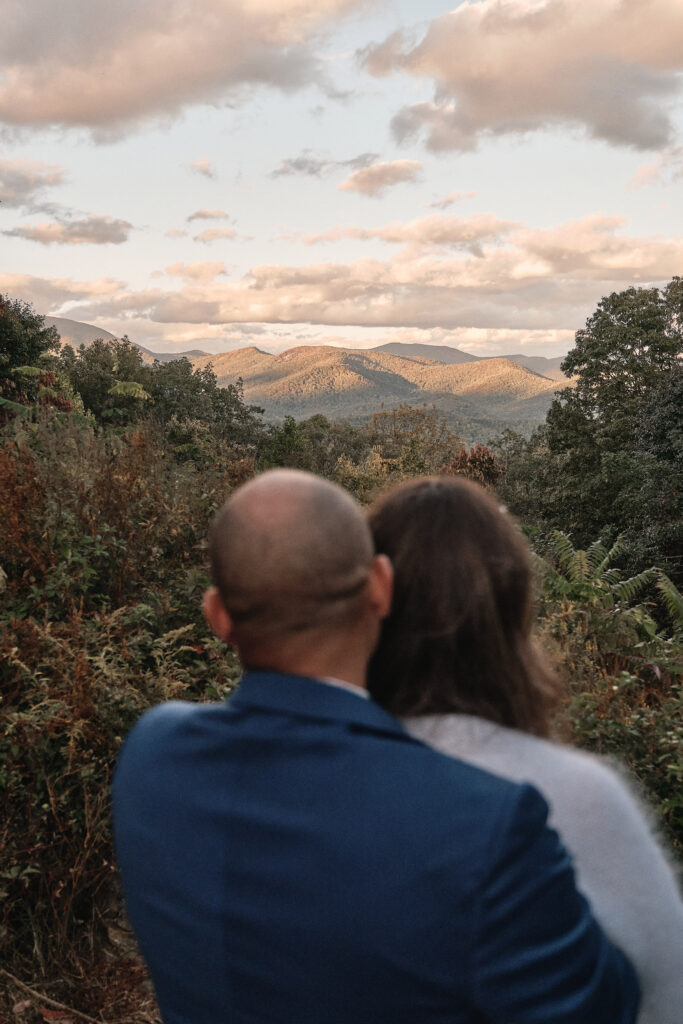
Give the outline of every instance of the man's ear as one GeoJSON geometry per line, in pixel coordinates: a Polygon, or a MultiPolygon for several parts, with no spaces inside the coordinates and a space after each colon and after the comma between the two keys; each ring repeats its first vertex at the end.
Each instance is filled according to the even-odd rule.
{"type": "Polygon", "coordinates": [[[393,567],[388,557],[383,554],[374,556],[370,569],[367,585],[367,591],[371,607],[380,619],[386,618],[390,612],[393,593],[393,586],[394,576],[393,567]]]}
{"type": "Polygon", "coordinates": [[[205,592],[202,604],[203,613],[208,623],[215,634],[223,643],[228,644],[232,643],[233,627],[233,621],[224,606],[217,587],[211,587],[205,592]]]}

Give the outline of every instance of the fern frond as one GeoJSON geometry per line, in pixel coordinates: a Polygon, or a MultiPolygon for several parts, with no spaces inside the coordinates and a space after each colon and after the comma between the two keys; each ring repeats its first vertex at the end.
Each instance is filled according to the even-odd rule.
{"type": "Polygon", "coordinates": [[[32,410],[31,407],[18,403],[0,396],[0,408],[6,409],[18,416],[29,414],[32,410]]]}
{"type": "Polygon", "coordinates": [[[575,550],[571,561],[568,566],[568,570],[570,577],[573,582],[584,582],[590,577],[590,570],[586,551],[581,549],[575,550]]]}
{"type": "Polygon", "coordinates": [[[618,569],[612,568],[613,569],[608,569],[602,573],[601,579],[611,588],[622,581],[622,571],[618,569]]]}
{"type": "Polygon", "coordinates": [[[40,377],[45,371],[40,369],[40,368],[28,365],[21,365],[23,366],[13,367],[12,373],[34,378],[40,377]]]}
{"type": "Polygon", "coordinates": [[[624,542],[623,535],[619,535],[615,540],[608,552],[607,551],[603,562],[598,568],[599,571],[603,571],[609,567],[612,563],[622,552],[624,548],[624,542]]]}
{"type": "Polygon", "coordinates": [[[615,584],[612,589],[614,596],[619,600],[623,602],[632,602],[645,588],[649,584],[658,577],[659,571],[654,568],[650,568],[628,579],[615,584]]]}
{"type": "Polygon", "coordinates": [[[599,573],[603,564],[608,556],[608,552],[604,545],[598,541],[594,541],[586,551],[586,556],[588,564],[593,574],[599,573]]]}
{"type": "Polygon", "coordinates": [[[560,530],[553,531],[551,541],[553,549],[561,564],[568,568],[575,554],[575,549],[568,535],[560,530]]]}
{"type": "Polygon", "coordinates": [[[130,397],[142,400],[149,400],[152,398],[145,389],[138,382],[132,381],[116,382],[108,391],[108,395],[130,397]]]}
{"type": "Polygon", "coordinates": [[[683,628],[683,595],[676,586],[662,570],[659,570],[656,586],[662,596],[666,608],[672,620],[677,627],[683,628]]]}

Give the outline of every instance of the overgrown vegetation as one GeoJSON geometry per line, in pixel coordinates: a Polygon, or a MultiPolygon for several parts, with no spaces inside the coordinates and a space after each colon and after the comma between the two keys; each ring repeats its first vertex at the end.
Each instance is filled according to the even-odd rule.
{"type": "Polygon", "coordinates": [[[25,304],[0,298],[0,722],[0,945],[5,963],[26,977],[64,980],[51,990],[57,997],[101,959],[117,910],[108,807],[111,771],[125,732],[145,708],[167,698],[220,699],[236,684],[240,666],[210,635],[198,609],[207,578],[205,547],[209,518],[233,487],[265,467],[295,466],[335,479],[366,503],[390,482],[425,473],[461,473],[497,489],[505,503],[520,517],[538,554],[541,631],[567,681],[567,702],[557,728],[574,742],[621,757],[642,780],[676,849],[683,846],[683,776],[681,536],[681,282],[676,279],[664,292],[631,290],[603,301],[564,366],[579,377],[578,388],[556,400],[546,425],[528,442],[513,433],[469,450],[434,409],[379,410],[364,426],[332,423],[322,416],[271,426],[244,401],[240,380],[220,389],[210,368],[195,371],[187,360],[147,365],[128,340],[59,352],[55,333],[25,304]]]}

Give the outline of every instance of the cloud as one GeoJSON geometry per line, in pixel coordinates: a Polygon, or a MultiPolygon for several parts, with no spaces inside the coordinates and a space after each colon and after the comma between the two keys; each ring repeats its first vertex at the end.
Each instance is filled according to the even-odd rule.
{"type": "Polygon", "coordinates": [[[589,136],[638,149],[659,149],[672,142],[674,131],[669,105],[678,95],[683,67],[683,5],[677,0],[598,0],[582,3],[559,0],[483,0],[463,3],[449,13],[433,19],[422,41],[414,45],[396,32],[379,45],[358,52],[365,69],[376,76],[401,72],[433,80],[435,98],[402,108],[391,123],[398,141],[425,132],[428,146],[432,151],[476,149],[481,138],[562,126],[583,128],[589,136]]]}
{"type": "Polygon", "coordinates": [[[75,281],[71,278],[47,278],[21,274],[0,274],[0,292],[13,298],[19,298],[34,305],[37,311],[46,314],[50,312],[58,316],[63,307],[75,301],[85,301],[89,303],[118,294],[124,287],[123,283],[110,278],[101,278],[89,281],[75,281]]]}
{"type": "Polygon", "coordinates": [[[60,220],[32,225],[28,224],[3,232],[6,236],[22,238],[47,245],[55,243],[62,244],[120,244],[127,241],[132,226],[128,221],[102,216],[91,216],[78,220],[60,220]]]}
{"type": "Polygon", "coordinates": [[[440,200],[435,201],[429,204],[429,208],[440,210],[445,209],[457,202],[460,202],[474,198],[477,194],[477,191],[455,191],[448,194],[440,200]]]}
{"type": "Polygon", "coordinates": [[[307,245],[338,241],[345,238],[353,238],[363,240],[378,240],[394,244],[403,244],[419,247],[430,247],[439,246],[468,248],[477,255],[482,255],[481,243],[498,241],[506,234],[520,226],[514,222],[502,220],[491,214],[481,214],[463,218],[436,214],[408,222],[396,222],[383,227],[372,229],[357,227],[336,227],[326,232],[305,238],[307,245]]]}
{"type": "Polygon", "coordinates": [[[235,238],[236,232],[234,228],[216,228],[214,229],[207,229],[193,236],[193,240],[205,244],[209,244],[218,240],[231,239],[235,238]]]}
{"type": "Polygon", "coordinates": [[[650,185],[666,185],[683,177],[683,145],[670,146],[667,151],[660,153],[653,164],[641,165],[634,176],[627,183],[627,188],[631,190],[650,185]]]}
{"type": "Polygon", "coordinates": [[[213,280],[218,276],[226,275],[226,268],[224,263],[220,261],[205,262],[195,262],[187,264],[182,262],[175,263],[166,267],[165,272],[167,275],[180,277],[186,280],[202,282],[208,282],[213,280]]]}
{"type": "Polygon", "coordinates": [[[47,188],[56,186],[63,183],[65,179],[64,169],[56,165],[47,164],[37,161],[17,159],[18,160],[0,160],[0,202],[7,207],[27,207],[35,210],[38,195],[47,188]]]}
{"type": "Polygon", "coordinates": [[[228,218],[228,213],[222,209],[210,210],[201,209],[196,211],[186,218],[189,223],[195,220],[207,220],[228,218]]]}
{"type": "Polygon", "coordinates": [[[0,42],[0,120],[9,125],[86,127],[100,134],[124,131],[144,119],[176,116],[189,105],[241,101],[254,86],[267,86],[290,92],[316,83],[327,87],[327,72],[312,50],[318,35],[333,22],[367,5],[367,0],[147,0],[143,5],[131,0],[105,5],[87,0],[63,0],[58,5],[40,0],[6,0],[0,42]]]}
{"type": "Polygon", "coordinates": [[[207,158],[203,158],[190,163],[189,167],[194,172],[211,179],[215,178],[215,172],[212,166],[211,160],[207,158]]]}
{"type": "Polygon", "coordinates": [[[347,160],[334,160],[316,154],[308,149],[297,157],[282,160],[280,167],[271,172],[270,177],[275,178],[294,175],[321,177],[340,168],[358,170],[367,167],[377,160],[378,154],[368,152],[347,160]]]}
{"type": "Polygon", "coordinates": [[[421,162],[410,160],[398,160],[391,162],[379,162],[353,172],[338,188],[344,191],[355,191],[369,196],[376,197],[390,187],[403,182],[414,182],[419,179],[422,168],[421,162]]]}
{"type": "Polygon", "coordinates": [[[188,233],[186,230],[180,229],[170,229],[165,232],[165,237],[176,238],[182,238],[187,237],[188,233]]]}
{"type": "MultiPolygon", "coordinates": [[[[683,238],[630,236],[622,219],[597,213],[579,220],[541,229],[497,220],[491,214],[490,237],[480,240],[478,256],[466,245],[436,248],[420,244],[395,251],[389,259],[313,262],[298,266],[276,264],[255,266],[240,280],[226,277],[222,263],[170,264],[163,285],[137,291],[115,281],[81,282],[59,279],[0,277],[0,291],[34,301],[38,309],[52,312],[91,322],[141,341],[150,324],[169,325],[168,332],[191,334],[192,324],[201,337],[217,337],[221,328],[233,332],[238,324],[307,325],[311,339],[325,333],[322,328],[417,329],[438,332],[472,330],[509,332],[547,332],[571,332],[580,327],[602,296],[632,286],[666,282],[683,266],[683,238]]],[[[437,216],[379,229],[398,243],[434,236],[436,222],[454,238],[459,218],[437,216]]],[[[502,335],[472,335],[488,347],[502,335]]],[[[474,228],[476,218],[463,218],[460,227],[474,228]]]]}

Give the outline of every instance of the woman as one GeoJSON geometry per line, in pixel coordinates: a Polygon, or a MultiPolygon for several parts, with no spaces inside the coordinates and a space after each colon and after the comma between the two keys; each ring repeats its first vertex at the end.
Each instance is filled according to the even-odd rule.
{"type": "Polygon", "coordinates": [[[673,871],[652,834],[647,815],[618,774],[597,757],[550,741],[550,716],[559,696],[558,684],[530,636],[534,619],[532,566],[527,545],[510,516],[479,486],[463,479],[442,477],[408,482],[383,495],[370,510],[370,521],[378,552],[388,554],[395,567],[395,600],[370,668],[370,692],[377,701],[403,719],[409,732],[443,752],[510,778],[534,783],[550,804],[550,820],[572,853],[579,883],[610,937],[630,956],[642,982],[643,998],[639,1024],[679,1024],[683,1018],[683,906],[673,871]]]}

